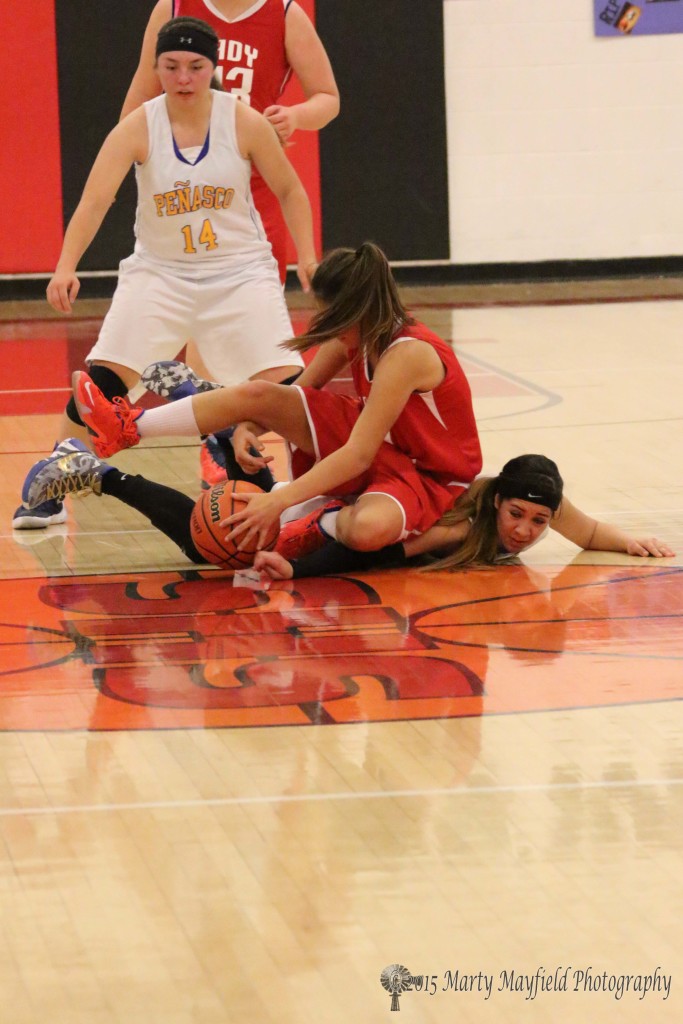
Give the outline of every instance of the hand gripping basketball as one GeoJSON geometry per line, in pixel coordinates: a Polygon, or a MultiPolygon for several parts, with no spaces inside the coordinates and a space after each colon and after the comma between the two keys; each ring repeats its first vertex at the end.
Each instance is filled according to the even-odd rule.
{"type": "Polygon", "coordinates": [[[246,542],[246,546],[241,548],[237,546],[245,543],[239,536],[229,540],[230,527],[220,527],[221,522],[244,507],[244,503],[235,498],[236,493],[264,493],[259,487],[246,481],[225,480],[202,494],[196,503],[191,516],[191,529],[192,539],[197,550],[208,562],[229,569],[240,569],[250,567],[253,563],[257,550],[271,550],[275,543],[279,532],[279,524],[274,524],[264,545],[257,547],[255,542],[246,542]]]}

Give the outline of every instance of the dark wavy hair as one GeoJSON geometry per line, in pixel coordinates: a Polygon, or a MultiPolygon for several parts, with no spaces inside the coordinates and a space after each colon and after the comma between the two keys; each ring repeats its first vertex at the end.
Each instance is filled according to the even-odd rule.
{"type": "Polygon", "coordinates": [[[372,242],[365,242],[357,249],[337,248],[326,254],[317,268],[311,282],[314,295],[322,307],[312,320],[306,333],[285,343],[290,350],[302,352],[333,339],[358,324],[361,339],[360,348],[364,354],[377,357],[388,347],[395,332],[402,327],[415,322],[403,305],[387,258],[382,250],[372,242]]]}

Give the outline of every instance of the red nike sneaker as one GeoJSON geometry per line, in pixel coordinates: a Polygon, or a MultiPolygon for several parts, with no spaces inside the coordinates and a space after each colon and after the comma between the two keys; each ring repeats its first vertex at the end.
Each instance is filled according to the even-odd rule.
{"type": "Polygon", "coordinates": [[[274,550],[288,561],[292,561],[309,554],[321,548],[332,539],[321,529],[320,520],[324,513],[341,510],[347,503],[340,499],[331,499],[326,504],[310,513],[306,516],[286,524],[281,529],[274,550]]]}
{"type": "Polygon", "coordinates": [[[75,403],[79,414],[93,438],[93,446],[98,456],[105,459],[125,448],[133,447],[139,443],[140,437],[135,423],[144,410],[132,407],[124,398],[116,397],[112,403],[108,401],[97,386],[85,372],[77,371],[73,374],[72,383],[75,403]]]}

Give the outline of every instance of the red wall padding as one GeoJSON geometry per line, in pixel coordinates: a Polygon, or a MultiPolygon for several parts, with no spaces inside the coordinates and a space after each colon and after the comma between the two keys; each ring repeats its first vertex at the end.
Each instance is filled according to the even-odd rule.
{"type": "Polygon", "coordinates": [[[0,273],[43,272],[53,270],[60,251],[63,231],[58,102],[58,92],[54,0],[41,0],[34,3],[17,2],[9,5],[3,24],[3,50],[6,56],[6,73],[2,76],[3,143],[0,149],[0,174],[4,195],[0,244],[0,273]]]}
{"type": "MultiPolygon", "coordinates": [[[[60,251],[64,227],[60,145],[55,0],[42,0],[33,4],[13,3],[5,33],[5,53],[21,54],[22,58],[12,63],[12,76],[5,75],[1,86],[3,104],[2,133],[6,141],[0,149],[0,171],[9,201],[4,204],[2,235],[0,239],[0,273],[44,273],[53,271],[60,251]]],[[[321,246],[320,189],[320,165],[317,133],[299,132],[288,154],[303,182],[312,203],[317,247],[321,246]]],[[[297,81],[291,81],[285,92],[284,102],[300,102],[304,96],[297,81]]],[[[315,0],[298,0],[310,18],[315,21],[315,0]]],[[[87,101],[81,110],[73,111],[74,119],[88,115],[87,101]]],[[[296,263],[295,251],[290,239],[288,258],[291,263],[296,263]]],[[[137,54],[141,39],[132,44],[137,54]]],[[[88,266],[86,255],[81,266],[88,266]]]]}

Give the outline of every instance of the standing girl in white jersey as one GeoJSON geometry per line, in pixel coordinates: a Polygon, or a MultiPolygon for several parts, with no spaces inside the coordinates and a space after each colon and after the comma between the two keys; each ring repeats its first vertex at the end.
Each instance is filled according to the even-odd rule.
{"type": "MultiPolygon", "coordinates": [[[[80,202],[67,229],[57,268],[47,288],[48,301],[58,312],[70,313],[79,288],[76,266],[98,230],[130,166],[135,165],[138,190],[135,252],[121,264],[117,289],[97,341],[86,360],[92,377],[109,399],[127,394],[148,364],[173,358],[192,335],[213,378],[223,384],[236,384],[248,378],[281,382],[298,373],[303,364],[298,352],[284,355],[279,344],[293,334],[272,252],[251,197],[249,182],[253,164],[277,197],[297,248],[299,280],[306,291],[316,262],[310,203],[266,118],[230,95],[210,88],[219,48],[217,35],[206,23],[192,18],[175,18],[162,26],[157,39],[157,70],[164,93],[124,118],[107,137],[92,168],[80,202]]],[[[64,508],[54,502],[44,509],[16,510],[14,528],[34,528],[65,520],[64,508]]],[[[65,410],[58,439],[87,435],[72,399],[65,410]]]]}

